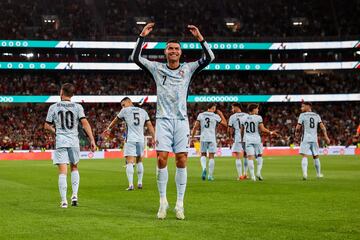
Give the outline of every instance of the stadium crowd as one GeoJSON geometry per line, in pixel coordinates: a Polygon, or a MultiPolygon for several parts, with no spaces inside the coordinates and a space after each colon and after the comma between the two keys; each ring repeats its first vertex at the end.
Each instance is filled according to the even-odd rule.
{"type": "Polygon", "coordinates": [[[139,21],[154,21],[158,24],[154,31],[153,36],[162,37],[176,36],[181,37],[190,37],[185,28],[186,24],[191,23],[197,25],[208,38],[222,36],[228,38],[282,38],[286,37],[293,38],[339,37],[346,38],[359,35],[359,29],[360,21],[357,15],[360,10],[360,2],[356,0],[348,0],[345,5],[341,0],[294,1],[276,0],[266,2],[259,0],[222,1],[210,0],[205,4],[199,0],[166,1],[158,0],[111,1],[89,0],[67,0],[55,1],[50,4],[45,0],[5,0],[0,2],[0,8],[4,11],[0,18],[0,30],[4,39],[52,39],[75,40],[96,40],[125,39],[138,34],[142,26],[135,23],[139,21]],[[232,23],[228,27],[225,22],[232,23]]]}
{"type": "MultiPolygon", "coordinates": [[[[0,122],[5,123],[0,125],[0,130],[1,134],[0,145],[2,150],[15,149],[23,150],[48,149],[54,149],[54,136],[44,131],[43,126],[49,105],[47,104],[23,104],[19,105],[0,105],[0,122]]],[[[356,133],[356,128],[360,121],[359,115],[360,107],[358,104],[346,103],[315,103],[313,109],[321,116],[324,123],[328,127],[328,132],[332,145],[351,145],[353,142],[353,137],[356,133]]],[[[265,126],[273,130],[278,130],[281,135],[281,138],[270,137],[263,134],[263,142],[265,146],[288,146],[294,142],[294,132],[300,110],[300,104],[296,103],[280,103],[278,104],[260,104],[260,113],[263,117],[265,126]]],[[[121,148],[123,144],[125,128],[125,124],[120,124],[114,128],[110,137],[106,139],[101,134],[116,115],[120,109],[120,104],[95,104],[85,103],[83,105],[87,116],[95,134],[96,142],[101,149],[114,148],[121,148]]],[[[207,104],[203,103],[199,104],[188,104],[188,109],[190,125],[192,126],[198,114],[206,109],[207,104]]],[[[225,128],[219,126],[217,134],[218,142],[219,146],[227,147],[230,143],[225,128]]],[[[231,107],[230,103],[222,103],[217,106],[228,119],[232,115],[230,111],[231,107]]],[[[147,104],[142,105],[148,112],[153,123],[155,123],[155,104],[147,104]]],[[[85,137],[80,133],[81,144],[83,148],[87,148],[85,137]]],[[[319,145],[325,145],[321,140],[319,145]]]]}
{"type": "MultiPolygon", "coordinates": [[[[255,72],[227,72],[220,74],[212,72],[203,72],[196,77],[190,87],[190,94],[313,94],[360,93],[360,75],[355,72],[340,72],[338,71],[333,73],[329,72],[324,73],[310,74],[298,72],[283,73],[255,72]]],[[[17,72],[4,72],[0,74],[0,93],[7,95],[57,95],[61,85],[67,82],[71,82],[76,86],[78,95],[149,95],[156,94],[155,85],[150,77],[143,72],[101,73],[78,73],[46,72],[30,73],[26,74],[17,72]]]]}

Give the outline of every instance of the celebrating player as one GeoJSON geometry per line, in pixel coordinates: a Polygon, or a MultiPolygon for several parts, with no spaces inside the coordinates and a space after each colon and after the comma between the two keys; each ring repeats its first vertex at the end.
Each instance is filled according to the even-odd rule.
{"type": "Polygon", "coordinates": [[[295,136],[297,140],[302,128],[303,134],[301,140],[300,149],[300,153],[302,156],[302,164],[303,180],[306,180],[308,175],[307,172],[308,164],[308,160],[307,156],[311,154],[313,156],[316,173],[318,178],[322,178],[324,176],[321,172],[321,166],[319,156],[318,136],[317,135],[319,125],[323,133],[326,143],[330,145],[330,139],[328,138],[327,131],[325,126],[322,122],[320,116],[312,111],[312,104],[309,102],[303,102],[301,105],[301,109],[302,113],[300,114],[296,128],[295,136]]]}
{"type": "Polygon", "coordinates": [[[68,208],[67,195],[67,166],[70,162],[71,171],[72,193],[71,202],[72,200],[72,206],[77,206],[78,202],[78,192],[80,180],[78,166],[80,151],[78,127],[80,122],[90,140],[91,150],[95,152],[96,146],[91,127],[85,116],[83,107],[79,104],[70,102],[71,98],[74,94],[76,88],[71,84],[67,83],[62,86],[60,94],[61,101],[51,105],[48,111],[44,128],[55,134],[56,134],[56,149],[54,153],[53,163],[58,166],[59,174],[58,179],[58,183],[61,200],[60,208],[68,208]]]}
{"type": "Polygon", "coordinates": [[[180,43],[176,40],[172,40],[168,41],[164,52],[168,63],[161,63],[147,60],[141,56],[141,51],[144,38],[154,29],[154,23],[149,23],[143,29],[137,41],[132,57],[135,63],[144,70],[150,72],[155,81],[157,89],[156,137],[157,163],[157,181],[160,198],[160,205],[157,217],[165,220],[168,203],[166,196],[166,191],[168,179],[167,161],[169,152],[174,152],[176,160],[176,174],[175,178],[177,190],[177,200],[175,210],[177,219],[185,219],[183,202],[187,180],[187,171],[186,167],[189,138],[190,132],[187,113],[187,93],[191,78],[197,73],[206,67],[215,57],[197,27],[188,24],[188,28],[192,34],[200,43],[205,54],[202,58],[194,62],[180,64],[180,58],[182,53],[180,43]]]}
{"type": "Polygon", "coordinates": [[[129,191],[134,190],[133,180],[135,159],[137,166],[138,184],[137,185],[138,189],[142,189],[143,185],[142,182],[144,171],[144,169],[142,161],[144,149],[144,129],[145,123],[151,135],[153,140],[155,139],[155,134],[153,126],[146,111],[138,107],[134,106],[130,98],[126,97],[121,100],[121,104],[122,108],[120,112],[113,120],[108,127],[104,132],[105,137],[110,134],[112,128],[121,120],[125,121],[126,125],[126,133],[127,131],[126,142],[124,148],[124,155],[126,159],[126,174],[128,179],[129,185],[127,189],[125,189],[129,191]]]}
{"type": "Polygon", "coordinates": [[[238,174],[238,178],[239,180],[246,179],[248,162],[245,150],[245,145],[243,139],[241,135],[241,127],[244,123],[245,119],[248,115],[247,113],[241,111],[241,105],[238,103],[233,103],[232,106],[231,110],[233,114],[230,116],[228,126],[228,135],[231,142],[233,142],[232,148],[232,152],[235,153],[236,159],[236,167],[238,174]],[[242,172],[242,167],[241,156],[243,151],[244,153],[244,172],[242,172]]]}
{"type": "Polygon", "coordinates": [[[199,114],[192,130],[192,139],[194,139],[195,133],[200,126],[201,135],[200,139],[201,145],[201,156],[200,161],[202,169],[202,180],[206,180],[206,163],[207,151],[209,154],[209,169],[208,180],[213,182],[214,178],[213,175],[215,164],[214,157],[217,149],[216,136],[216,128],[219,123],[226,127],[227,127],[227,123],[225,118],[221,111],[216,109],[216,105],[217,104],[213,103],[208,106],[207,111],[199,114]]]}
{"type": "Polygon", "coordinates": [[[248,164],[251,177],[252,181],[256,181],[254,170],[254,164],[253,160],[256,158],[257,162],[257,172],[256,176],[260,181],[264,180],[261,174],[263,163],[262,153],[263,155],[263,145],[261,140],[260,131],[272,135],[279,136],[275,131],[271,131],[264,127],[262,116],[258,115],[259,109],[259,104],[250,104],[248,108],[249,115],[245,118],[244,123],[242,126],[242,132],[244,137],[245,145],[245,151],[248,157],[248,164]]]}

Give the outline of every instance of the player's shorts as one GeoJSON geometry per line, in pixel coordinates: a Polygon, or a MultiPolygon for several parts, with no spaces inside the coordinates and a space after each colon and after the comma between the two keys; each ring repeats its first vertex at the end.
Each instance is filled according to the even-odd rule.
{"type": "Polygon", "coordinates": [[[250,155],[255,156],[262,154],[263,154],[263,147],[262,143],[258,144],[250,143],[246,143],[245,147],[245,151],[248,156],[250,155]]]}
{"type": "Polygon", "coordinates": [[[68,163],[74,164],[78,164],[79,160],[80,152],[80,148],[78,147],[64,147],[62,148],[57,148],[54,152],[53,159],[53,163],[54,165],[63,164],[70,164],[68,163]]]}
{"type": "Polygon", "coordinates": [[[216,153],[217,151],[217,143],[215,142],[211,142],[201,141],[201,145],[200,150],[201,153],[216,153]]]}
{"type": "Polygon", "coordinates": [[[189,147],[189,141],[190,131],[188,119],[181,120],[175,119],[170,119],[160,118],[156,120],[156,150],[159,151],[172,152],[177,153],[186,152],[187,154],[189,147]]]}
{"type": "Polygon", "coordinates": [[[317,142],[301,142],[300,147],[300,154],[310,155],[315,156],[319,155],[319,147],[317,142]]]}
{"type": "Polygon", "coordinates": [[[237,152],[243,152],[245,148],[245,143],[243,142],[234,142],[231,149],[233,153],[234,151],[234,153],[237,152]]]}
{"type": "Polygon", "coordinates": [[[143,156],[144,148],[144,142],[126,142],[124,146],[124,156],[142,157],[143,156]]]}

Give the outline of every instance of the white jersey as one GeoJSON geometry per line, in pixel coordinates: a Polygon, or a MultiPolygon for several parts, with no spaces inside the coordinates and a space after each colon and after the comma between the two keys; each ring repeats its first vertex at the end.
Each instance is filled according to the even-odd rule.
{"type": "Polygon", "coordinates": [[[79,147],[79,139],[78,135],[79,135],[78,129],[79,125],[81,119],[85,118],[84,109],[80,104],[67,101],[61,101],[50,106],[48,112],[46,119],[47,123],[55,125],[56,133],[56,148],[71,147],[79,147]]]}
{"type": "Polygon", "coordinates": [[[259,131],[259,125],[264,122],[263,121],[262,117],[259,115],[254,115],[250,114],[245,118],[244,123],[244,140],[246,143],[247,144],[261,144],[261,137],[259,131]]]}
{"type": "Polygon", "coordinates": [[[301,113],[298,120],[298,124],[302,125],[303,132],[302,137],[302,142],[317,142],[318,138],[317,133],[319,124],[322,122],[320,116],[317,114],[313,112],[303,112],[305,113],[301,113]]]}
{"type": "Polygon", "coordinates": [[[231,115],[229,119],[229,126],[233,128],[234,130],[234,141],[235,143],[239,142],[243,142],[243,138],[241,135],[241,126],[244,125],[244,122],[248,114],[244,112],[239,112],[231,115]]]}
{"type": "Polygon", "coordinates": [[[146,111],[141,108],[140,108],[132,106],[124,108],[123,108],[117,116],[120,119],[125,121],[127,134],[126,135],[126,141],[129,142],[144,142],[144,126],[146,122],[150,120],[148,115],[146,111]]]}
{"type": "Polygon", "coordinates": [[[174,69],[169,68],[167,64],[148,60],[145,58],[141,57],[141,50],[144,39],[143,37],[139,37],[132,55],[134,62],[141,68],[151,73],[155,81],[157,90],[157,103],[156,118],[175,119],[182,120],[187,119],[187,98],[189,86],[192,76],[207,66],[214,58],[214,56],[208,44],[204,41],[200,43],[206,55],[197,61],[180,64],[178,68],[174,69]]]}
{"type": "Polygon", "coordinates": [[[201,134],[200,141],[205,142],[216,142],[216,129],[217,125],[221,122],[221,119],[219,115],[213,112],[203,112],[198,115],[197,119],[200,123],[201,129],[201,134]]]}

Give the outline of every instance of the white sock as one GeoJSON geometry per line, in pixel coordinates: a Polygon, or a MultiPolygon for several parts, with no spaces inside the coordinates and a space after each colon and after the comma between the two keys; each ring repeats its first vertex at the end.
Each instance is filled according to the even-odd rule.
{"type": "Polygon", "coordinates": [[[314,163],[317,175],[320,175],[321,173],[321,167],[320,160],[321,159],[317,158],[315,160],[314,158],[314,163]]]}
{"type": "Polygon", "coordinates": [[[128,179],[129,185],[129,186],[133,186],[133,182],[134,168],[132,163],[128,163],[126,166],[126,174],[128,179]]]}
{"type": "Polygon", "coordinates": [[[138,184],[142,184],[142,182],[144,171],[143,163],[141,162],[140,161],[137,165],[137,170],[138,180],[138,184]]]}
{"type": "Polygon", "coordinates": [[[244,159],[244,175],[247,175],[248,167],[248,160],[246,156],[244,159]]]}
{"type": "Polygon", "coordinates": [[[79,186],[80,182],[80,178],[79,171],[77,170],[73,171],[71,173],[72,191],[72,196],[76,196],[77,198],[79,186]]]}
{"type": "Polygon", "coordinates": [[[168,179],[168,171],[167,167],[161,169],[157,168],[157,184],[160,197],[160,203],[167,203],[166,195],[166,191],[168,179]]]}
{"type": "Polygon", "coordinates": [[[67,202],[67,196],[66,198],[67,190],[67,175],[63,174],[59,174],[58,181],[58,185],[61,198],[62,203],[63,202],[67,202]]]}
{"type": "Polygon", "coordinates": [[[302,159],[302,163],[301,161],[303,175],[306,175],[307,177],[308,160],[307,157],[303,157],[302,159]]]}
{"type": "Polygon", "coordinates": [[[205,156],[201,156],[200,161],[202,169],[203,172],[206,168],[206,157],[205,156]]]}
{"type": "Polygon", "coordinates": [[[176,172],[175,179],[177,190],[177,201],[176,206],[181,207],[183,207],[183,202],[186,188],[187,180],[187,169],[185,168],[176,168],[176,172]]]}
{"type": "Polygon", "coordinates": [[[242,174],[242,164],[241,159],[236,159],[236,167],[238,175],[239,178],[242,174]]]}
{"type": "Polygon", "coordinates": [[[215,163],[214,159],[209,159],[209,176],[212,177],[214,172],[215,163]]]}
{"type": "Polygon", "coordinates": [[[248,166],[250,173],[251,178],[254,178],[255,177],[254,170],[254,161],[252,160],[248,160],[248,166]]]}
{"type": "Polygon", "coordinates": [[[263,164],[263,159],[262,157],[258,157],[257,159],[256,157],[257,163],[257,176],[261,176],[261,172],[263,164]]]}

